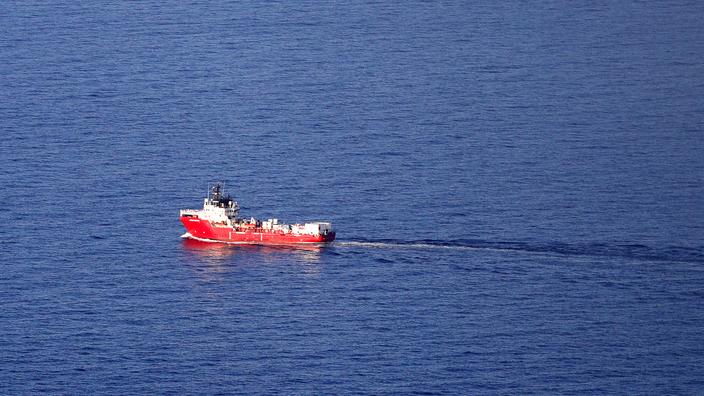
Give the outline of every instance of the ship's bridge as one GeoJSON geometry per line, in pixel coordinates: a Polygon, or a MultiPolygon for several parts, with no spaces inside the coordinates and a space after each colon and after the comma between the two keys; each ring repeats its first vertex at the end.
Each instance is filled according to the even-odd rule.
{"type": "Polygon", "coordinates": [[[240,208],[237,202],[233,200],[230,196],[224,196],[223,191],[223,187],[221,183],[217,183],[209,191],[208,197],[204,198],[203,210],[188,209],[180,211],[182,216],[197,217],[201,219],[206,220],[212,223],[222,223],[231,225],[237,221],[240,208]]]}
{"type": "Polygon", "coordinates": [[[204,198],[203,212],[201,216],[205,215],[206,218],[214,222],[227,222],[227,220],[234,222],[238,216],[240,207],[237,202],[228,197],[227,198],[213,199],[204,198]]]}

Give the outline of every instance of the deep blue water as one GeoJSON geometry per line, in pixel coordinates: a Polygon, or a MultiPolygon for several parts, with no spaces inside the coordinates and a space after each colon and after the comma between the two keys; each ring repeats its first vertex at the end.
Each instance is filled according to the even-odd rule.
{"type": "Polygon", "coordinates": [[[11,2],[0,4],[0,192],[3,226],[0,230],[0,394],[113,394],[341,394],[527,394],[695,394],[704,392],[704,26],[704,2],[690,1],[560,2],[269,2],[11,2]],[[246,214],[285,221],[333,220],[339,241],[325,248],[236,247],[183,241],[177,210],[200,205],[208,182],[224,179],[246,214]]]}

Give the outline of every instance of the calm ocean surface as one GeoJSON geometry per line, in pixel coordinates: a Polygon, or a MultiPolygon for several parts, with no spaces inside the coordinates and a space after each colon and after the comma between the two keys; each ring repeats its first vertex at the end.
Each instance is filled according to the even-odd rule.
{"type": "Polygon", "coordinates": [[[4,2],[0,7],[0,192],[3,226],[0,230],[0,394],[644,394],[704,394],[704,54],[704,1],[535,2],[195,2],[150,0],[137,2],[4,2]],[[222,179],[243,207],[243,214],[286,221],[332,220],[339,240],[324,248],[240,247],[184,241],[177,210],[201,206],[208,182],[222,179]]]}

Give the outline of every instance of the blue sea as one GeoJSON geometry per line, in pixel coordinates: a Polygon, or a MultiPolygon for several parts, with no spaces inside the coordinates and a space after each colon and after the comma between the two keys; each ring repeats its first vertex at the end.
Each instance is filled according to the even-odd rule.
{"type": "Polygon", "coordinates": [[[9,0],[0,5],[0,293],[0,394],[371,394],[704,394],[704,2],[691,0],[598,2],[526,1],[426,2],[199,1],[43,2],[9,0]],[[245,215],[288,222],[332,220],[338,239],[330,246],[298,248],[210,244],[183,239],[178,209],[201,207],[209,183],[222,179],[245,215]]]}

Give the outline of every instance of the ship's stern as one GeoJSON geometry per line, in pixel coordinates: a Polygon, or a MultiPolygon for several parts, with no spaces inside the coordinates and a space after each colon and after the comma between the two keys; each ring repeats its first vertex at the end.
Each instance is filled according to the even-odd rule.
{"type": "Polygon", "coordinates": [[[318,222],[314,224],[317,232],[321,237],[323,242],[331,242],[335,240],[336,234],[332,227],[332,223],[328,222],[318,222]]]}
{"type": "Polygon", "coordinates": [[[323,240],[323,242],[327,242],[326,243],[334,241],[336,236],[336,232],[331,230],[324,234],[322,234],[323,240]]]}

